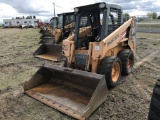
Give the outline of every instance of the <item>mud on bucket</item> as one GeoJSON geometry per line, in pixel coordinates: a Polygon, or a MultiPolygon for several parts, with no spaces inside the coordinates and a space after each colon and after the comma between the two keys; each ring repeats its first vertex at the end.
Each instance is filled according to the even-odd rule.
{"type": "Polygon", "coordinates": [[[46,44],[41,44],[41,46],[37,49],[33,55],[38,58],[40,58],[53,61],[60,61],[60,58],[62,54],[62,47],[60,45],[46,44]]]}
{"type": "Polygon", "coordinates": [[[54,38],[52,37],[45,37],[39,41],[39,44],[44,44],[42,43],[49,44],[54,44],[54,38]]]}
{"type": "Polygon", "coordinates": [[[54,44],[54,37],[52,36],[42,36],[44,37],[41,36],[39,44],[45,43],[46,44],[54,44]]]}
{"type": "Polygon", "coordinates": [[[106,78],[102,75],[96,74],[84,71],[72,69],[62,67],[47,65],[45,65],[40,68],[30,80],[24,84],[24,87],[25,93],[34,98],[46,104],[51,107],[56,109],[64,113],[77,119],[87,119],[95,109],[99,107],[105,100],[107,96],[107,87],[105,79],[106,78]]]}

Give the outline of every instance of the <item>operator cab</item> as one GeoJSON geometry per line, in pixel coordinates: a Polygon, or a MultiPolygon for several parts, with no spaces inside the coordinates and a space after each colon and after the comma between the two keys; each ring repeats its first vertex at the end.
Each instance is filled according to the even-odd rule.
{"type": "Polygon", "coordinates": [[[71,13],[66,13],[58,14],[58,27],[56,28],[61,29],[62,29],[64,34],[63,33],[63,38],[68,37],[70,33],[72,28],[74,28],[74,24],[71,23],[75,22],[75,19],[74,12],[69,12],[71,13]]]}
{"type": "Polygon", "coordinates": [[[57,27],[58,23],[58,21],[57,17],[53,17],[53,19],[52,17],[49,23],[52,29],[56,27],[57,27]]]}
{"type": "Polygon", "coordinates": [[[98,42],[102,40],[107,36],[110,34],[119,27],[121,26],[122,22],[122,9],[121,7],[117,5],[109,4],[102,2],[103,3],[99,3],[91,5],[83,6],[74,8],[75,15],[76,15],[75,34],[74,38],[75,44],[75,49],[80,49],[82,48],[88,50],[89,46],[89,42],[98,42]]]}

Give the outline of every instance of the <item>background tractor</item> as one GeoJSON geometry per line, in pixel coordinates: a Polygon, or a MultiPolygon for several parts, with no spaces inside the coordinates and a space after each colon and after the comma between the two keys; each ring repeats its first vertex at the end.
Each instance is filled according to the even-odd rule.
{"type": "Polygon", "coordinates": [[[41,39],[40,43],[42,43],[39,48],[35,51],[34,55],[35,57],[54,61],[59,61],[62,55],[61,52],[62,54],[62,48],[61,44],[62,40],[67,38],[70,34],[72,30],[74,27],[75,21],[74,23],[75,19],[74,12],[69,12],[71,13],[66,13],[58,14],[57,23],[58,23],[57,26],[52,29],[50,29],[50,32],[51,36],[46,36],[48,37],[42,36],[41,35],[41,39]]]}
{"type": "Polygon", "coordinates": [[[52,17],[48,25],[45,27],[41,29],[40,30],[41,35],[42,34],[40,38],[40,42],[38,43],[44,43],[42,42],[48,43],[48,41],[52,41],[52,43],[55,35],[55,31],[57,27],[58,23],[58,21],[57,17],[52,17]]]}

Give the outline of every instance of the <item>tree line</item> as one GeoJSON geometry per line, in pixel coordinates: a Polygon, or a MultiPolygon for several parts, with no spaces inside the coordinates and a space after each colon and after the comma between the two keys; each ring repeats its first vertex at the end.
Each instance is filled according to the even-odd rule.
{"type": "Polygon", "coordinates": [[[158,16],[156,12],[150,12],[152,13],[147,13],[147,15],[149,18],[156,19],[160,19],[160,15],[158,16]]]}
{"type": "MultiPolygon", "coordinates": [[[[160,15],[159,15],[155,12],[149,12],[151,13],[147,13],[146,15],[148,18],[155,19],[160,19],[160,15]]],[[[130,15],[128,13],[124,13],[123,16],[123,18],[130,18],[130,15]]]]}
{"type": "MultiPolygon", "coordinates": [[[[159,19],[160,19],[160,15],[159,15],[155,12],[149,12],[151,13],[146,13],[148,14],[144,15],[137,16],[137,20],[138,22],[141,21],[147,20],[151,20],[156,19],[154,20],[159,19]]],[[[124,13],[123,16],[123,20],[124,22],[128,20],[130,17],[129,13],[124,13]]]]}

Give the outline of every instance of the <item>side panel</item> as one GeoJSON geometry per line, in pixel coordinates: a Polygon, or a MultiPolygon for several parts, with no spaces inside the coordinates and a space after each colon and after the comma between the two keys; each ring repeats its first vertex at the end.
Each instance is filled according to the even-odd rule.
{"type": "MultiPolygon", "coordinates": [[[[128,46],[128,43],[127,44],[128,39],[125,37],[129,37],[126,35],[128,31],[127,31],[129,26],[131,25],[134,18],[130,18],[130,19],[117,29],[103,40],[99,43],[93,42],[92,45],[93,43],[92,54],[92,72],[96,72],[99,64],[100,60],[107,56],[117,56],[118,53],[126,47],[128,46]]],[[[132,47],[133,48],[132,50],[136,49],[132,47]]],[[[131,45],[134,45],[132,44],[134,43],[130,44],[131,45]]],[[[132,46],[129,46],[129,48],[130,47],[132,46]]]]}
{"type": "Polygon", "coordinates": [[[100,42],[104,42],[103,51],[101,59],[105,57],[105,56],[108,51],[109,50],[117,46],[118,46],[119,40],[120,42],[123,38],[123,34],[131,24],[131,23],[133,20],[133,18],[130,19],[117,29],[102,41],[100,42]]]}
{"type": "Polygon", "coordinates": [[[71,36],[65,40],[63,40],[62,47],[62,55],[66,56],[68,60],[68,63],[71,64],[73,58],[74,46],[74,41],[69,41],[73,39],[73,36],[71,36]]]}
{"type": "Polygon", "coordinates": [[[129,34],[129,39],[128,44],[133,52],[134,52],[134,56],[136,52],[136,19],[134,19],[131,24],[131,26],[129,34]]]}
{"type": "Polygon", "coordinates": [[[55,42],[57,43],[59,40],[62,34],[62,29],[56,29],[55,32],[55,42]]]}
{"type": "Polygon", "coordinates": [[[117,46],[107,51],[107,54],[106,52],[105,57],[110,56],[117,56],[120,51],[124,49],[124,47],[122,46],[117,46]]]}
{"type": "Polygon", "coordinates": [[[103,50],[103,45],[99,42],[93,42],[92,45],[93,46],[92,49],[92,59],[95,60],[100,58],[101,56],[101,54],[103,50]]]}

